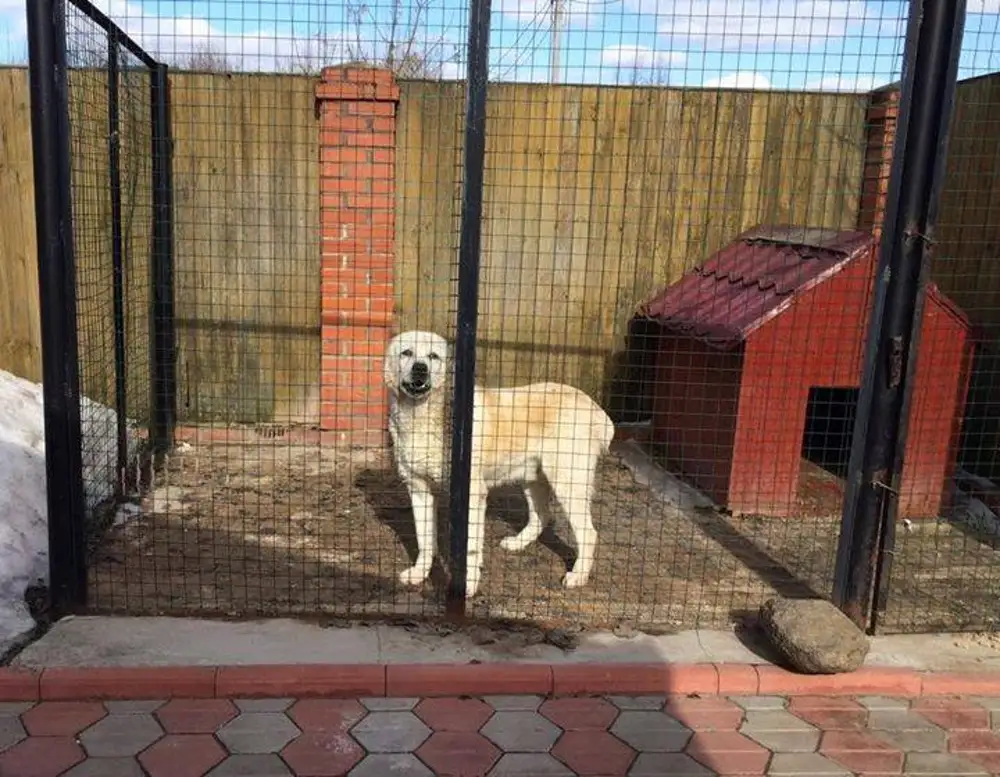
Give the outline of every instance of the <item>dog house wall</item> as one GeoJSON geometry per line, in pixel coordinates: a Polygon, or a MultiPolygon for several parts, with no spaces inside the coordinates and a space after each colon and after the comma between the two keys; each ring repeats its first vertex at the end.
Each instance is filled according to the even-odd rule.
{"type": "MultiPolygon", "coordinates": [[[[761,235],[782,234],[781,227],[752,230],[646,305],[641,312],[661,323],[653,401],[653,439],[662,446],[668,460],[688,479],[732,512],[784,516],[794,515],[810,387],[858,387],[862,368],[865,330],[871,305],[875,249],[870,233],[812,231],[812,248],[760,240],[761,235]]],[[[969,340],[967,319],[932,285],[924,310],[902,483],[900,516],[925,517],[937,515],[948,494],[968,378],[969,340]]]]}

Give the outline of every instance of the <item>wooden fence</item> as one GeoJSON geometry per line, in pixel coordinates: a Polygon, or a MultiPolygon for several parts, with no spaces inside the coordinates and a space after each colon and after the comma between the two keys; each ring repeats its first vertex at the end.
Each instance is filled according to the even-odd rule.
{"type": "MultiPolygon", "coordinates": [[[[855,95],[497,84],[490,89],[480,328],[480,379],[493,384],[541,378],[571,381],[604,401],[615,372],[629,318],[636,305],[742,231],[764,221],[844,228],[856,225],[864,155],[866,97],[855,95]]],[[[298,76],[175,74],[172,82],[175,143],[176,267],[181,418],[190,421],[314,423],[318,412],[319,343],[318,138],[313,79],[298,76]]],[[[464,85],[454,83],[404,82],[397,126],[397,304],[401,326],[434,329],[450,336],[455,309],[464,85]]],[[[23,70],[0,71],[1,170],[17,172],[0,178],[0,366],[36,380],[40,377],[26,75],[23,70]]],[[[79,262],[106,268],[89,276],[106,291],[81,304],[111,310],[106,236],[79,262]]],[[[103,323],[82,339],[83,359],[106,365],[110,332],[103,323]]],[[[129,287],[135,316],[129,340],[142,340],[143,292],[129,287]]],[[[105,372],[87,378],[87,392],[110,402],[105,372]]],[[[103,124],[98,110],[93,131],[83,133],[101,143],[103,124]]],[[[144,378],[129,375],[135,396],[142,399],[144,378]]],[[[95,186],[83,191],[102,203],[108,196],[95,186]]],[[[146,407],[139,400],[132,407],[140,418],[146,407]]],[[[99,203],[85,211],[100,218],[99,203]]]]}

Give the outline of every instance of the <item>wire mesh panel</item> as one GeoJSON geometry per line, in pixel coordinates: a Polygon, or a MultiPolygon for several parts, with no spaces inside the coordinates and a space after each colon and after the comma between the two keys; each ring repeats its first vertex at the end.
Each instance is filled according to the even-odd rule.
{"type": "MultiPolygon", "coordinates": [[[[381,3],[247,2],[207,4],[193,21],[187,3],[163,2],[112,9],[120,26],[170,68],[177,440],[139,506],[139,514],[113,531],[96,560],[93,573],[101,582],[93,607],[112,611],[247,614],[433,615],[442,611],[441,585],[411,586],[400,580],[416,553],[410,497],[394,466],[388,435],[389,406],[383,359],[389,338],[404,324],[451,334],[459,209],[461,122],[465,99],[460,73],[465,3],[389,0],[381,3]]],[[[440,584],[440,564],[431,575],[440,584]]]]}
{"type": "MultiPolygon", "coordinates": [[[[148,364],[168,365],[176,379],[176,441],[141,496],[94,544],[91,605],[105,611],[249,614],[437,615],[445,605],[450,529],[468,535],[466,584],[470,615],[594,627],[624,624],[649,630],[728,624],[772,595],[828,596],[831,590],[897,122],[907,2],[500,2],[492,7],[482,192],[466,140],[482,140],[475,118],[479,83],[467,84],[476,37],[467,2],[436,0],[187,3],[162,1],[111,7],[117,25],[168,66],[173,228],[165,235],[154,199],[151,77],[82,14],[69,12],[74,225],[77,253],[85,454],[123,497],[137,434],[161,408],[148,364]],[[477,263],[476,384],[470,451],[451,438],[465,408],[452,406],[456,341],[469,336],[470,318],[456,324],[460,278],[473,278],[477,263]],[[469,466],[469,515],[449,515],[451,452],[469,466]],[[169,306],[152,259],[164,240],[173,241],[169,306]],[[481,205],[481,251],[459,241],[481,205]],[[171,338],[148,334],[151,307],[161,312],[171,338]]],[[[974,6],[959,95],[937,255],[923,306],[897,506],[894,562],[882,593],[883,629],[984,626],[996,589],[993,497],[989,299],[995,108],[996,15],[974,6]]]]}
{"type": "Polygon", "coordinates": [[[896,522],[892,560],[882,597],[878,628],[883,631],[996,630],[1000,617],[996,604],[1000,595],[1000,504],[997,500],[997,420],[998,416],[997,261],[1000,256],[1000,214],[997,210],[1000,163],[1000,45],[998,16],[982,3],[969,3],[934,246],[916,356],[917,368],[940,376],[934,383],[917,384],[911,394],[905,471],[916,483],[907,497],[914,508],[896,522]],[[929,477],[931,463],[936,461],[944,476],[929,477]]]}
{"type": "Polygon", "coordinates": [[[480,444],[496,459],[480,463],[486,482],[508,473],[496,461],[523,461],[542,472],[542,486],[495,488],[487,504],[480,613],[595,625],[627,624],[647,628],[726,624],[772,595],[827,596],[830,591],[871,294],[882,186],[881,88],[899,78],[906,3],[560,3],[498,5],[493,14],[494,83],[490,85],[485,228],[479,322],[479,380],[484,386],[480,444]],[[509,395],[503,389],[541,383],[509,395]]]}
{"type": "Polygon", "coordinates": [[[149,416],[148,300],[151,209],[149,69],[118,42],[111,30],[73,3],[65,3],[72,198],[72,235],[75,252],[83,474],[91,544],[99,542],[105,528],[129,512],[118,512],[118,505],[137,487],[143,446],[139,431],[149,416]]]}

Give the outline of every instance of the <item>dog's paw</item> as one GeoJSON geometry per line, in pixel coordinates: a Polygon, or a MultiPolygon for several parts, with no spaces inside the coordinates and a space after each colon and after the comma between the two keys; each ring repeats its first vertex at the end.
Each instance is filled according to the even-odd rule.
{"type": "Polygon", "coordinates": [[[502,539],[499,544],[502,549],[509,552],[518,552],[523,550],[531,544],[531,541],[526,542],[520,538],[520,535],[512,535],[502,539]]]}
{"type": "Polygon", "coordinates": [[[581,587],[585,586],[587,582],[587,578],[579,573],[570,570],[564,577],[563,582],[564,587],[568,589],[581,587]]]}
{"type": "Polygon", "coordinates": [[[402,571],[399,576],[400,581],[405,585],[414,586],[421,585],[426,579],[430,571],[415,566],[402,571]]]}

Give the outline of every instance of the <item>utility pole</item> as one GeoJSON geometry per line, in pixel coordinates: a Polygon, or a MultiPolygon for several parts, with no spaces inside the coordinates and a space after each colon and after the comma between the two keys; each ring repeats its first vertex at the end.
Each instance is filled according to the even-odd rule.
{"type": "Polygon", "coordinates": [[[563,19],[563,11],[562,4],[565,0],[550,0],[552,21],[550,61],[550,83],[555,84],[560,81],[561,38],[563,19]]]}

